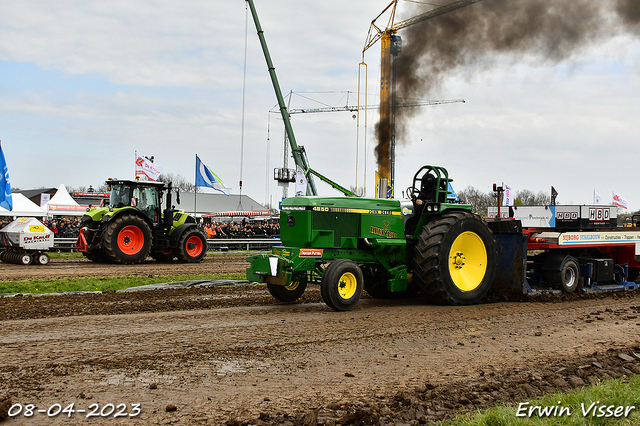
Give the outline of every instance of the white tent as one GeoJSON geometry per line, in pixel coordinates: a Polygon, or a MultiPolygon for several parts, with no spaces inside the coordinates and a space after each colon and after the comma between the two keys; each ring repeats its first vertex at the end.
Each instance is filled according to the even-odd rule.
{"type": "Polygon", "coordinates": [[[61,184],[54,195],[45,206],[49,216],[55,215],[66,216],[82,216],[86,211],[86,206],[79,205],[68,193],[64,184],[61,184]]]}
{"type": "Polygon", "coordinates": [[[46,210],[37,205],[20,193],[12,193],[13,206],[13,210],[10,211],[4,208],[0,207],[0,216],[31,217],[43,217],[47,215],[46,210]]]}

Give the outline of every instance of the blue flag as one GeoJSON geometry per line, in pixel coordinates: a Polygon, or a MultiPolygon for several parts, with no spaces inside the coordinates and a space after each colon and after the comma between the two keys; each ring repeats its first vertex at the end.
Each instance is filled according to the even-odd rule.
{"type": "Polygon", "coordinates": [[[214,189],[223,193],[228,196],[231,189],[230,187],[225,186],[223,181],[205,165],[201,161],[196,154],[196,172],[195,187],[208,187],[214,189]]]}
{"type": "Polygon", "coordinates": [[[0,167],[3,171],[2,176],[0,179],[0,206],[10,211],[13,209],[12,195],[11,190],[11,186],[9,180],[9,174],[3,151],[0,144],[0,167]]]}
{"type": "Polygon", "coordinates": [[[448,190],[447,199],[450,200],[457,202],[459,201],[459,199],[450,182],[448,184],[448,190]]]}

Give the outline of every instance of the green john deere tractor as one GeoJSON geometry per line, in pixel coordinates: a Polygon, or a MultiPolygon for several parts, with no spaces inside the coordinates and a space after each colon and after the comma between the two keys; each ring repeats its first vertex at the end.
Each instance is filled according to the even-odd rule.
{"type": "Polygon", "coordinates": [[[87,258],[97,262],[104,261],[126,264],[140,263],[149,255],[159,261],[170,261],[176,258],[183,262],[200,262],[206,254],[207,248],[206,236],[197,226],[194,217],[177,210],[171,205],[172,185],[159,182],[108,179],[106,183],[110,192],[109,205],[89,209],[82,219],[82,224],[76,247],[87,258]],[[162,211],[162,200],[166,195],[166,209],[162,211]]]}
{"type": "Polygon", "coordinates": [[[407,189],[408,200],[305,196],[288,198],[282,202],[280,223],[282,247],[274,247],[271,254],[262,254],[248,257],[247,280],[266,283],[271,295],[280,301],[293,302],[303,294],[308,284],[320,284],[323,301],[334,310],[349,310],[359,301],[363,290],[374,298],[391,298],[419,293],[431,302],[449,304],[476,304],[486,295],[492,284],[496,268],[496,241],[486,222],[471,212],[471,206],[459,203],[450,197],[448,172],[442,167],[424,166],[414,176],[413,185],[407,189]]]}

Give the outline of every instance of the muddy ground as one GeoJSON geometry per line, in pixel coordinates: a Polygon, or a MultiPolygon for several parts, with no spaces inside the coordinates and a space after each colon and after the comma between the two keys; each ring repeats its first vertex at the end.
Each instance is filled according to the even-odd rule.
{"type": "MultiPolygon", "coordinates": [[[[0,415],[11,406],[35,404],[31,418],[22,412],[2,424],[29,425],[54,424],[218,424],[423,424],[503,402],[518,403],[542,394],[598,382],[601,378],[629,376],[640,373],[640,294],[628,293],[580,298],[552,298],[513,302],[494,295],[496,302],[466,307],[431,306],[420,301],[383,301],[365,298],[350,312],[332,312],[322,303],[318,288],[310,287],[299,303],[289,305],[276,302],[261,285],[35,297],[0,297],[0,415]],[[75,413],[51,416],[60,408],[74,404],[75,413]],[[113,417],[110,404],[122,415],[140,412],[136,417],[113,417]],[[97,417],[87,417],[97,406],[97,417]]],[[[141,266],[92,265],[83,261],[54,262],[49,267],[38,267],[37,276],[146,275],[194,273],[194,269],[205,271],[241,272],[245,266],[242,256],[213,257],[198,265],[147,263],[141,266]]],[[[24,266],[0,264],[0,272],[6,277],[24,277],[30,274],[24,266]]]]}

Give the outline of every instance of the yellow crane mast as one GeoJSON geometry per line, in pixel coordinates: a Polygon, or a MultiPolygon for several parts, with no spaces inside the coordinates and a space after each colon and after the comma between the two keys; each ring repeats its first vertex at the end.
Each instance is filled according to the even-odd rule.
{"type": "Polygon", "coordinates": [[[365,52],[379,40],[381,44],[380,108],[380,121],[378,127],[378,162],[377,185],[379,189],[375,196],[381,198],[393,198],[395,171],[395,129],[392,93],[392,61],[402,50],[402,39],[396,35],[398,31],[411,25],[434,18],[481,1],[482,0],[458,0],[431,10],[411,18],[395,23],[395,17],[398,0],[393,0],[371,23],[363,51],[363,65],[365,52]],[[389,20],[385,29],[381,29],[376,23],[378,19],[390,10],[389,20]]]}

